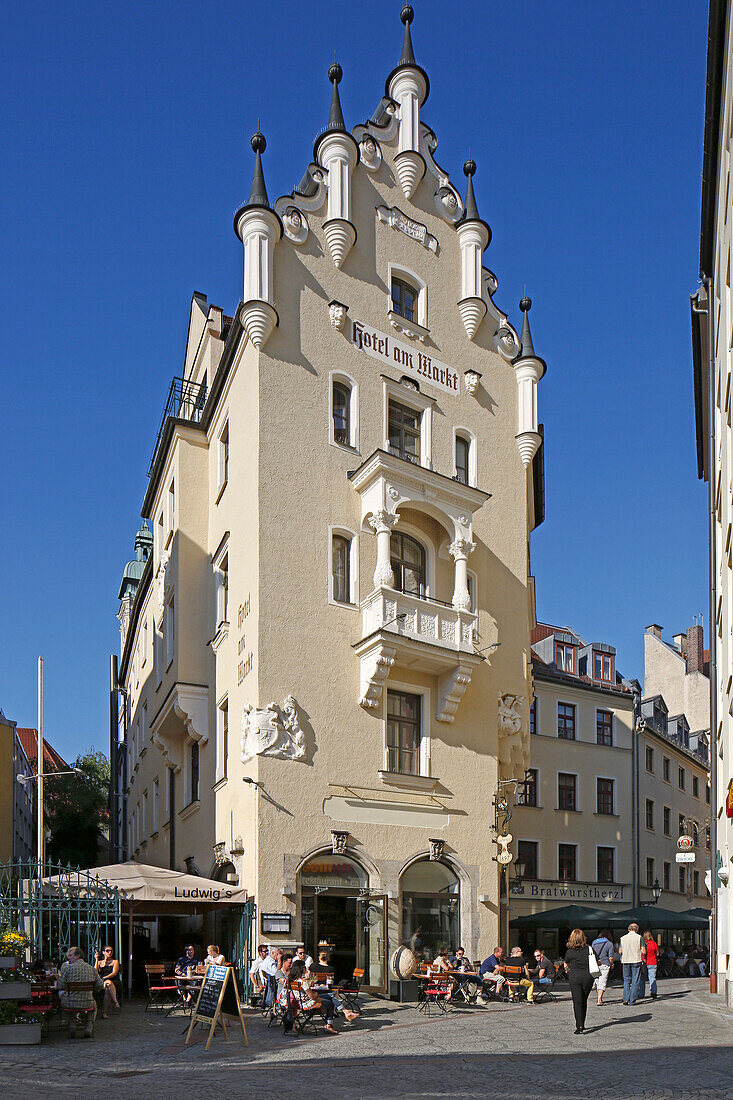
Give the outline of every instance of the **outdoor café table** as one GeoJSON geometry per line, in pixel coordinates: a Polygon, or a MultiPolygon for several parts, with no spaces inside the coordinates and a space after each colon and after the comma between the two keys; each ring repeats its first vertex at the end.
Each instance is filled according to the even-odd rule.
{"type": "Polygon", "coordinates": [[[180,1000],[173,1003],[164,1015],[168,1016],[182,1004],[185,1011],[190,1013],[192,1011],[196,1001],[200,987],[204,980],[206,974],[181,975],[174,975],[174,980],[178,990],[180,1000]],[[190,1002],[185,1001],[185,993],[189,993],[191,997],[190,1002]]]}

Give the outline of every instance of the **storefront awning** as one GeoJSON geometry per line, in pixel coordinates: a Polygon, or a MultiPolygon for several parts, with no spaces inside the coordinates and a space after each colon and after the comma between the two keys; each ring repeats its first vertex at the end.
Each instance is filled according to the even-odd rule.
{"type": "Polygon", "coordinates": [[[708,928],[708,918],[695,915],[688,911],[681,912],[670,910],[654,905],[640,905],[640,906],[617,912],[610,916],[605,923],[613,928],[627,928],[630,923],[637,923],[641,929],[670,930],[704,930],[708,928]]]}
{"type": "Polygon", "coordinates": [[[72,872],[51,877],[45,880],[51,890],[57,889],[67,891],[82,890],[89,874],[111,888],[117,890],[125,907],[130,907],[138,916],[159,914],[184,915],[192,911],[246,903],[249,897],[246,889],[198,876],[132,861],[94,868],[78,873],[72,872]]]}
{"type": "Polygon", "coordinates": [[[609,922],[609,911],[578,905],[566,905],[518,917],[510,922],[510,927],[516,929],[549,928],[553,929],[562,927],[575,928],[590,928],[601,929],[607,926],[609,922]]]}

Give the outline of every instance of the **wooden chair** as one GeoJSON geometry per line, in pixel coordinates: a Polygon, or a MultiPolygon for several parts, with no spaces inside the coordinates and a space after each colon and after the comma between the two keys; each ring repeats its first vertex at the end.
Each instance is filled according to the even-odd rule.
{"type": "MultiPolygon", "coordinates": [[[[68,1006],[63,1006],[63,1012],[67,1018],[68,1028],[68,1039],[76,1038],[77,1025],[83,1025],[85,1033],[89,1033],[90,1038],[94,1038],[94,1026],[97,1010],[96,1002],[85,1008],[76,1008],[68,1006]]],[[[95,989],[95,981],[86,982],[68,982],[66,992],[70,995],[81,993],[93,993],[95,989]]]]}
{"type": "Polygon", "coordinates": [[[291,1012],[294,1030],[296,1034],[303,1034],[307,1029],[317,1034],[316,1018],[320,1018],[324,1024],[326,1020],[326,1010],[316,991],[303,989],[299,981],[289,983],[289,989],[292,995],[291,1004],[291,1012]]]}
{"type": "Polygon", "coordinates": [[[169,1010],[177,1004],[180,998],[180,990],[176,982],[165,976],[165,965],[161,963],[145,964],[145,970],[148,987],[148,1001],[145,1007],[145,1013],[150,1007],[154,1007],[159,1014],[164,1010],[169,1010]]]}
{"type": "Polygon", "coordinates": [[[513,999],[526,999],[527,987],[520,985],[521,980],[526,978],[525,970],[521,967],[511,966],[508,965],[501,968],[506,978],[506,985],[509,989],[508,996],[513,999]]]}
{"type": "Polygon", "coordinates": [[[352,979],[341,982],[335,992],[340,999],[345,1003],[349,1010],[359,1013],[361,1012],[360,1006],[358,1000],[361,985],[365,972],[363,968],[354,968],[352,979]]]}

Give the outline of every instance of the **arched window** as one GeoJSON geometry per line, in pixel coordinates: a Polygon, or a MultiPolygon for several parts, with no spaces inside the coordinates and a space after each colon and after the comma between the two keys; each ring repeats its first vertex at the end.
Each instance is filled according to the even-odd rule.
{"type": "Polygon", "coordinates": [[[395,586],[397,590],[417,596],[424,596],[426,589],[426,556],[424,547],[413,537],[403,532],[396,531],[391,534],[391,565],[395,580],[395,586]]]}
{"type": "Polygon", "coordinates": [[[404,278],[393,275],[391,281],[391,302],[393,312],[414,323],[418,322],[417,312],[419,291],[404,278]]]}
{"type": "Polygon", "coordinates": [[[470,443],[468,439],[461,435],[457,434],[455,440],[455,469],[456,467],[455,480],[467,486],[469,482],[469,461],[470,443]]]}
{"type": "Polygon", "coordinates": [[[403,942],[409,943],[415,955],[420,959],[433,960],[442,946],[455,947],[460,943],[460,883],[453,870],[444,863],[425,859],[414,863],[403,872],[400,882],[402,894],[403,942]]]}
{"type": "Polygon", "coordinates": [[[333,436],[335,442],[347,446],[351,445],[351,389],[344,381],[333,381],[332,406],[333,436]]]}

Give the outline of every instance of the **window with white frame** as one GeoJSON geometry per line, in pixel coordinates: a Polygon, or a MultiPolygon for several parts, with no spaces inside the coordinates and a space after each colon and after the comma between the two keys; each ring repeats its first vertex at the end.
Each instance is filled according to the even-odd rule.
{"type": "Polygon", "coordinates": [[[162,682],[163,664],[163,639],[162,635],[157,629],[154,624],[153,630],[154,644],[154,654],[155,676],[156,688],[162,682]]]}
{"type": "Polygon", "coordinates": [[[454,428],[453,479],[463,484],[477,486],[476,451],[476,443],[475,436],[467,428],[454,428]]]}
{"type": "Polygon", "coordinates": [[[391,532],[390,543],[390,554],[391,566],[394,576],[394,586],[399,591],[417,596],[422,596],[426,595],[427,581],[426,551],[422,544],[412,536],[400,530],[391,532]]]}
{"type": "Polygon", "coordinates": [[[418,329],[428,329],[428,313],[427,286],[415,273],[390,263],[389,268],[389,296],[388,315],[395,327],[400,328],[404,322],[406,331],[412,332],[418,329]]]}
{"type": "Polygon", "coordinates": [[[227,484],[229,473],[229,421],[227,420],[219,436],[217,446],[217,491],[219,496],[227,484]]]}
{"type": "Polygon", "coordinates": [[[330,376],[330,406],[329,439],[331,444],[357,450],[359,443],[358,385],[349,375],[333,371],[330,376]]]}
{"type": "Polygon", "coordinates": [[[142,665],[145,665],[147,660],[148,648],[148,621],[146,619],[143,625],[142,655],[142,665]]]}
{"type": "Polygon", "coordinates": [[[226,542],[214,560],[215,597],[216,603],[216,631],[229,622],[229,577],[228,544],[226,542]]]}
{"type": "Polygon", "coordinates": [[[330,552],[329,597],[331,602],[352,606],[358,603],[357,589],[358,569],[358,545],[356,535],[347,529],[330,528],[330,552]]]}
{"type": "Polygon", "coordinates": [[[217,710],[216,762],[216,783],[221,782],[227,778],[228,760],[228,696],[219,703],[217,710]]]}
{"type": "Polygon", "coordinates": [[[148,792],[146,788],[142,793],[141,810],[141,838],[143,841],[148,839],[148,792]]]}
{"type": "Polygon", "coordinates": [[[423,696],[406,691],[389,689],[387,693],[386,738],[386,771],[393,773],[411,775],[422,775],[425,770],[422,725],[424,710],[424,701],[423,696]]]}
{"type": "Polygon", "coordinates": [[[383,378],[384,450],[404,460],[431,469],[432,443],[432,413],[434,402],[432,398],[421,393],[415,384],[383,378]]]}
{"type": "Polygon", "coordinates": [[[166,547],[169,543],[172,536],[175,524],[175,482],[173,479],[168,488],[166,500],[166,547]]]}
{"type": "Polygon", "coordinates": [[[420,465],[421,457],[421,428],[422,412],[401,403],[394,399],[390,399],[388,406],[388,429],[389,449],[391,453],[409,462],[420,465]]]}
{"type": "Polygon", "coordinates": [[[165,664],[167,669],[173,660],[174,655],[175,637],[175,601],[172,593],[165,605],[164,620],[165,658],[165,664]]]}
{"type": "Polygon", "coordinates": [[[152,830],[153,834],[157,833],[159,826],[159,778],[157,777],[153,780],[152,791],[152,830]]]}
{"type": "Polygon", "coordinates": [[[189,746],[188,790],[188,803],[192,803],[198,801],[199,797],[199,745],[198,741],[192,741],[189,746]]]}
{"type": "Polygon", "coordinates": [[[141,712],[141,734],[139,752],[142,753],[147,748],[148,738],[148,706],[146,701],[143,705],[141,712]]]}

